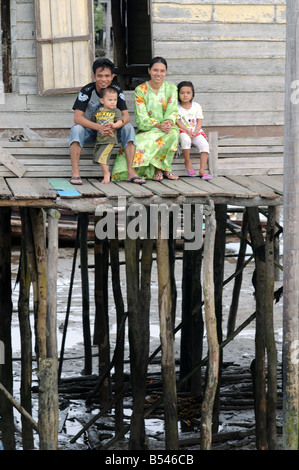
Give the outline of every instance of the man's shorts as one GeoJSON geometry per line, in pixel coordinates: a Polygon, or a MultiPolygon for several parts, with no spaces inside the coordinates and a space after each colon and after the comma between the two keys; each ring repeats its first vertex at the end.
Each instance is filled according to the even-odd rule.
{"type": "MultiPolygon", "coordinates": [[[[84,127],[78,124],[72,126],[70,133],[69,146],[74,142],[78,142],[82,149],[85,143],[96,143],[97,131],[84,127]]],[[[129,141],[135,144],[135,133],[134,128],[131,123],[127,123],[117,131],[117,137],[118,141],[122,146],[125,149],[129,141]]]]}

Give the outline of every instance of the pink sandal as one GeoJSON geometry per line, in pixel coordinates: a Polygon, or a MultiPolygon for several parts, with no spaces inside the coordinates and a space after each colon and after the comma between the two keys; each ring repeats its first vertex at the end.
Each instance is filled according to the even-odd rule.
{"type": "Polygon", "coordinates": [[[197,176],[195,171],[193,168],[189,170],[188,169],[186,170],[188,175],[188,176],[195,177],[197,176]]]}
{"type": "Polygon", "coordinates": [[[199,175],[200,178],[204,180],[207,180],[212,179],[212,175],[208,174],[203,174],[205,175],[199,175]]]}

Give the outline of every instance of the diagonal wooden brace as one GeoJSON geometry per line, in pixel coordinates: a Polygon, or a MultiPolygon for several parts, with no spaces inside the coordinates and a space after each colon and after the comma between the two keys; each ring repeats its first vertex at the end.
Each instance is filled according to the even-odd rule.
{"type": "Polygon", "coordinates": [[[25,174],[27,170],[25,166],[22,164],[12,155],[7,150],[2,147],[0,147],[0,162],[16,175],[16,176],[21,177],[25,174]]]}

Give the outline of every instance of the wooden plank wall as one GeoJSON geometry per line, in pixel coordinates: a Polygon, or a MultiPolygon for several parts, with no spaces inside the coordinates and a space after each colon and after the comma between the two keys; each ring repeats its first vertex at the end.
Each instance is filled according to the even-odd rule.
{"type": "MultiPolygon", "coordinates": [[[[204,126],[207,131],[218,130],[220,135],[247,136],[283,135],[284,107],[285,18],[285,0],[151,0],[151,7],[153,55],[161,55],[167,58],[169,66],[168,79],[176,84],[183,79],[193,80],[196,90],[196,100],[202,104],[205,117],[204,126]]],[[[5,104],[0,106],[0,130],[4,127],[14,129],[28,126],[34,129],[52,128],[56,129],[72,127],[73,119],[72,105],[76,95],[37,96],[35,28],[33,0],[11,0],[13,61],[13,94],[5,96],[5,104]]],[[[125,92],[132,110],[132,92],[125,92]]]]}
{"type": "Polygon", "coordinates": [[[281,134],[284,116],[284,82],[286,22],[285,15],[285,1],[281,0],[152,0],[152,27],[154,55],[161,55],[167,59],[169,67],[168,79],[176,83],[186,79],[193,81],[196,91],[196,98],[202,105],[205,117],[204,127],[217,127],[221,134],[229,133],[237,134],[238,128],[251,126],[252,134],[264,135],[281,134]]]}

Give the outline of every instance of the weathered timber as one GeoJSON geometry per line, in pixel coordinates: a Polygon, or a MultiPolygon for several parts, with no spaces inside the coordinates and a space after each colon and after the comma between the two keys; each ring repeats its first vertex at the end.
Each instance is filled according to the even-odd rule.
{"type": "Polygon", "coordinates": [[[238,257],[236,267],[236,275],[233,289],[232,298],[229,314],[227,325],[227,335],[229,335],[234,331],[235,327],[237,313],[239,301],[240,292],[242,283],[243,275],[243,270],[240,269],[244,262],[245,258],[246,250],[248,242],[247,240],[248,228],[248,219],[247,210],[245,209],[243,213],[242,227],[240,237],[240,241],[238,257]]]}
{"type": "MultiPolygon", "coordinates": [[[[21,210],[21,215],[23,230],[22,229],[21,247],[20,260],[19,285],[18,314],[20,327],[21,349],[21,381],[20,394],[21,405],[31,416],[32,412],[31,390],[32,382],[32,338],[30,322],[30,311],[29,307],[30,295],[30,287],[31,283],[26,246],[24,210],[21,210]]],[[[22,414],[22,442],[24,450],[34,448],[32,427],[25,417],[22,414]]]]}
{"type": "Polygon", "coordinates": [[[160,327],[160,333],[162,353],[162,358],[161,360],[162,368],[164,403],[165,427],[165,445],[167,450],[174,450],[178,449],[177,407],[176,404],[176,387],[175,364],[173,341],[173,327],[171,315],[171,289],[169,259],[169,251],[167,239],[162,238],[166,236],[162,232],[160,219],[159,224],[159,231],[157,243],[157,255],[159,311],[160,327]]]}
{"type": "Polygon", "coordinates": [[[82,320],[83,326],[84,348],[85,353],[84,374],[89,375],[92,373],[92,361],[91,346],[90,323],[90,317],[89,319],[90,312],[89,291],[88,268],[88,253],[87,240],[89,213],[80,213],[78,217],[79,217],[80,221],[80,252],[81,274],[82,303],[82,320]]]}
{"type": "MultiPolygon", "coordinates": [[[[108,316],[108,272],[109,250],[109,243],[107,239],[99,239],[96,231],[95,235],[94,246],[95,270],[95,306],[96,310],[95,315],[95,320],[94,343],[98,346],[99,354],[99,368],[100,374],[110,361],[109,319],[108,316]]],[[[99,389],[99,398],[102,406],[106,406],[109,401],[111,391],[110,376],[108,375],[99,389]]],[[[100,219],[100,217],[95,216],[95,227],[100,219]]]]}
{"type": "MultiPolygon", "coordinates": [[[[123,394],[124,382],[124,374],[123,370],[124,366],[124,346],[125,336],[123,327],[125,318],[125,310],[123,297],[121,288],[120,273],[119,245],[118,232],[116,237],[110,240],[110,260],[111,266],[112,286],[116,311],[117,331],[117,335],[119,347],[117,357],[115,361],[115,395],[123,394]]],[[[116,433],[120,432],[124,429],[124,424],[123,420],[124,418],[123,399],[119,399],[115,405],[115,429],[116,433]]]]}
{"type": "Polygon", "coordinates": [[[255,258],[255,271],[253,281],[255,289],[256,303],[256,324],[255,347],[254,375],[255,387],[255,402],[256,424],[256,444],[258,450],[267,450],[266,421],[266,382],[265,359],[265,308],[266,308],[264,295],[266,282],[265,253],[265,244],[260,224],[258,208],[250,208],[248,211],[249,229],[252,246],[255,258]]]}
{"type": "Polygon", "coordinates": [[[277,353],[275,341],[273,311],[273,303],[274,281],[275,276],[274,271],[274,250],[275,228],[275,208],[269,208],[268,213],[268,219],[266,233],[265,251],[266,273],[265,298],[265,341],[267,353],[267,441],[269,450],[277,450],[278,446],[277,441],[277,418],[276,414],[277,404],[277,353]]]}
{"type": "MultiPolygon", "coordinates": [[[[4,347],[5,364],[0,364],[0,381],[10,394],[12,394],[13,388],[12,363],[11,325],[12,313],[11,286],[11,208],[0,208],[0,258],[1,262],[0,281],[0,340],[4,347]]],[[[0,422],[2,434],[2,440],[5,450],[15,450],[14,423],[13,410],[10,402],[6,398],[0,399],[0,412],[1,418],[0,422]]]]}
{"type": "Polygon", "coordinates": [[[49,358],[40,358],[39,361],[39,405],[38,420],[40,444],[40,450],[57,450],[58,444],[58,404],[57,381],[57,361],[49,358]]]}
{"type": "Polygon", "coordinates": [[[201,434],[200,441],[202,450],[210,450],[212,443],[212,418],[214,401],[218,383],[219,355],[219,348],[215,310],[214,286],[213,271],[214,246],[216,227],[214,208],[212,207],[205,212],[205,221],[206,233],[204,249],[203,268],[203,288],[204,296],[205,316],[208,344],[209,357],[208,364],[208,374],[205,387],[204,399],[202,404],[201,427],[201,434]]]}

